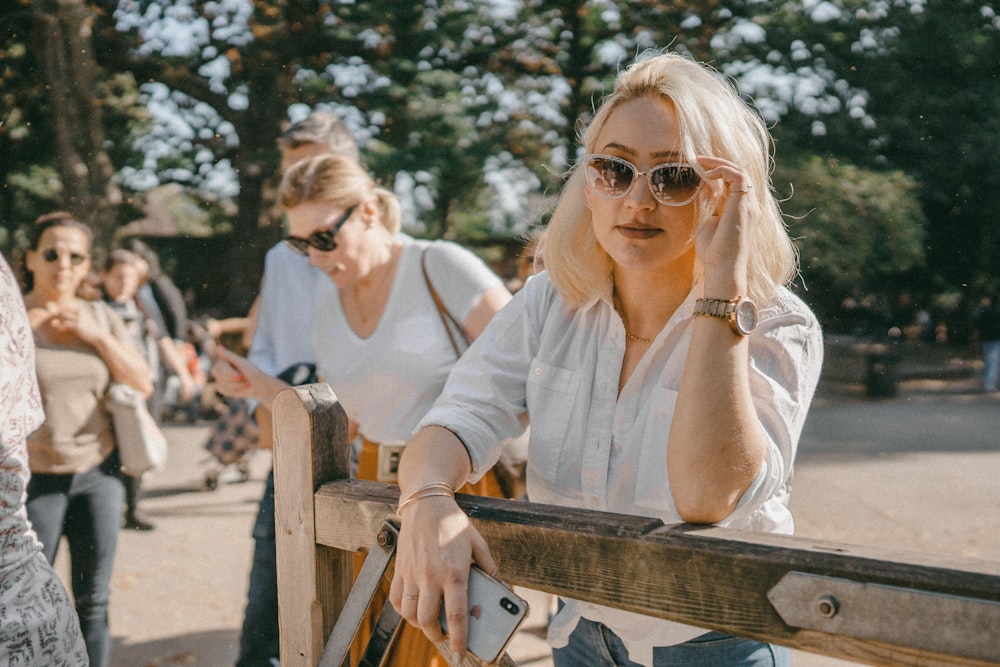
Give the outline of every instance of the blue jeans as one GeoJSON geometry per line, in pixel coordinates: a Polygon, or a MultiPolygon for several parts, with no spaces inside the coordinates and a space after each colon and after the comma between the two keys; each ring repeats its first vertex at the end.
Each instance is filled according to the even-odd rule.
{"type": "Polygon", "coordinates": [[[71,557],[71,588],[91,667],[107,667],[110,662],[111,643],[108,622],[108,608],[112,571],[122,517],[124,490],[119,476],[120,462],[115,452],[99,466],[79,474],[33,474],[28,487],[27,514],[43,546],[43,553],[50,564],[54,562],[61,537],[66,535],[71,557]]]}
{"type": "Polygon", "coordinates": [[[263,497],[260,502],[253,532],[255,543],[252,566],[249,577],[248,598],[241,632],[239,657],[236,667],[270,667],[278,662],[279,654],[279,645],[274,503],[274,479],[272,470],[268,476],[263,497]]]}
{"type": "Polygon", "coordinates": [[[998,387],[998,376],[1000,376],[1000,340],[989,340],[981,343],[984,360],[983,390],[987,391],[996,391],[998,387]]]}
{"type": "MultiPolygon", "coordinates": [[[[709,632],[682,644],[664,647],[653,647],[653,667],[788,667],[790,663],[790,650],[758,641],[734,637],[716,632],[709,632]]],[[[571,635],[567,646],[553,651],[553,667],[642,667],[629,659],[627,651],[621,639],[605,625],[582,618],[571,635]]]]}

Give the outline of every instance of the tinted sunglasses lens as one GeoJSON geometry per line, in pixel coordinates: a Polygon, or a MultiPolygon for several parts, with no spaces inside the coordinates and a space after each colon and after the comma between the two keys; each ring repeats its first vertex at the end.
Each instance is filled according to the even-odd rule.
{"type": "Polygon", "coordinates": [[[648,175],[650,188],[655,197],[662,203],[685,203],[694,197],[700,184],[701,178],[691,165],[675,164],[666,164],[653,168],[648,175]]]}
{"type": "MultiPolygon", "coordinates": [[[[52,248],[50,248],[43,251],[42,256],[46,262],[51,263],[58,261],[60,257],[58,251],[52,248]]],[[[78,253],[69,253],[70,262],[72,266],[81,266],[86,259],[86,256],[78,253]]]]}
{"type": "Polygon", "coordinates": [[[337,248],[337,244],[335,238],[338,229],[322,230],[315,232],[308,238],[308,244],[312,247],[323,252],[329,252],[337,248]]]}
{"type": "Polygon", "coordinates": [[[588,158],[585,171],[588,184],[596,194],[610,198],[619,198],[628,193],[635,177],[635,167],[623,160],[599,156],[588,158]]]}

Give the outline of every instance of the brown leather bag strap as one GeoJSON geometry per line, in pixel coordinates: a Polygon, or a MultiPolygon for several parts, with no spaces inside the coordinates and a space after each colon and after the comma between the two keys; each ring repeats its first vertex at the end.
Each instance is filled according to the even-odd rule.
{"type": "Polygon", "coordinates": [[[423,273],[427,287],[437,309],[443,325],[457,357],[461,357],[464,348],[459,346],[456,336],[460,337],[466,348],[470,342],[461,325],[447,309],[444,304],[430,279],[426,264],[428,247],[423,250],[421,261],[423,273]]]}

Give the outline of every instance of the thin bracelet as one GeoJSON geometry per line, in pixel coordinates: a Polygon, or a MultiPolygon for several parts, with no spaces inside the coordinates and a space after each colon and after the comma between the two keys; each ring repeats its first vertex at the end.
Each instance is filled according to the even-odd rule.
{"type": "Polygon", "coordinates": [[[418,500],[429,497],[442,496],[446,496],[454,499],[455,495],[453,490],[450,485],[445,482],[434,482],[421,487],[409,494],[399,502],[396,513],[401,517],[403,509],[410,504],[418,500]]]}

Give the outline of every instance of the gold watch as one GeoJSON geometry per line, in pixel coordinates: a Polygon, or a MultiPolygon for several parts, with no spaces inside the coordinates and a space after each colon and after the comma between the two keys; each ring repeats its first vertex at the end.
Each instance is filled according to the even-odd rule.
{"type": "Polygon", "coordinates": [[[741,336],[746,336],[754,331],[758,323],[758,311],[756,305],[748,298],[740,296],[730,300],[701,298],[696,300],[694,315],[712,317],[728,321],[733,332],[741,336]]]}

